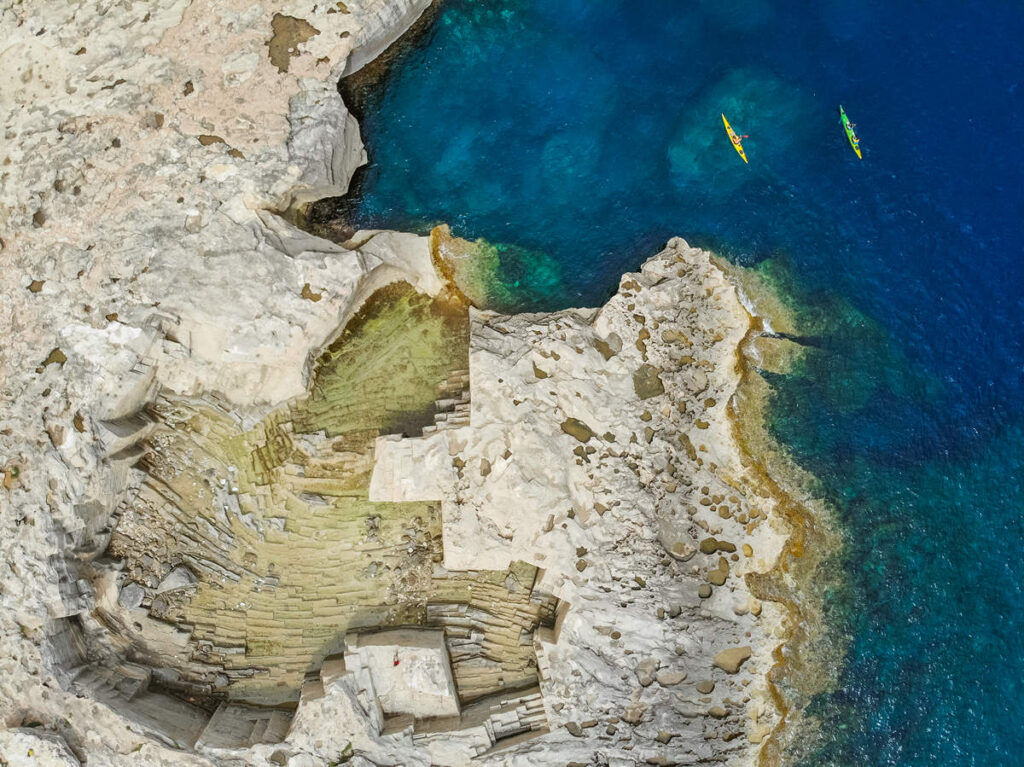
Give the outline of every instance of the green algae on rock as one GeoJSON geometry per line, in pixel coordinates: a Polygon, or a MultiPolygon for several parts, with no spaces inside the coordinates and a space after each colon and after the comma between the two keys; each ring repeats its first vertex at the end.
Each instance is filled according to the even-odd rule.
{"type": "Polygon", "coordinates": [[[372,296],[319,358],[313,377],[310,396],[292,409],[292,417],[300,430],[324,429],[329,437],[366,429],[383,433],[398,431],[414,434],[433,421],[433,405],[438,398],[439,388],[452,374],[468,370],[468,316],[465,305],[453,300],[426,297],[404,282],[390,284],[372,296]]]}
{"type": "Polygon", "coordinates": [[[475,307],[507,312],[520,311],[544,306],[564,290],[560,266],[554,259],[541,252],[503,243],[490,243],[483,239],[469,241],[453,235],[447,224],[432,228],[430,235],[431,251],[437,270],[458,287],[475,307]]]}
{"type": "MultiPolygon", "coordinates": [[[[145,482],[123,514],[110,542],[110,554],[124,559],[126,581],[139,591],[138,605],[149,612],[131,638],[136,656],[165,671],[166,685],[198,699],[206,694],[271,705],[297,700],[306,674],[340,649],[346,632],[380,626],[461,624],[467,615],[501,665],[494,667],[470,650],[454,660],[454,680],[464,703],[488,694],[537,684],[532,646],[519,643],[520,634],[552,623],[556,601],[533,591],[536,568],[518,563],[501,572],[447,573],[438,567],[443,555],[437,503],[371,503],[367,494],[376,438],[384,433],[420,434],[464,387],[468,362],[468,316],[464,303],[425,296],[400,281],[375,292],[318,359],[309,393],[254,421],[207,398],[164,397],[151,408],[160,425],[149,441],[145,482]],[[198,581],[184,589],[162,591],[157,587],[174,568],[186,568],[198,581]],[[167,625],[189,632],[185,643],[167,644],[167,625]]],[[[107,617],[114,625],[121,619],[111,606],[107,617]]]]}

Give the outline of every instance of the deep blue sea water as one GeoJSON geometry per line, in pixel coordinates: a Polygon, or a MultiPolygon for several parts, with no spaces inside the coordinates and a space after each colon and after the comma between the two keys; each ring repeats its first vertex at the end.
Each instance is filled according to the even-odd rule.
{"type": "Polygon", "coordinates": [[[634,269],[675,233],[751,266],[771,257],[817,339],[795,374],[774,379],[771,429],[802,465],[817,476],[842,525],[846,546],[838,561],[845,583],[828,617],[850,640],[836,691],[819,696],[809,708],[826,734],[797,759],[807,765],[1024,765],[1024,485],[1024,113],[1024,5],[1014,0],[922,1],[664,0],[446,0],[425,40],[404,55],[367,105],[364,132],[372,163],[360,189],[359,223],[422,230],[447,221],[458,235],[506,245],[505,277],[530,309],[597,304],[612,292],[622,271],[634,269]],[[857,124],[866,157],[856,159],[837,121],[840,102],[857,124]],[[724,137],[720,112],[743,134],[750,165],[744,165],[724,137]]]}

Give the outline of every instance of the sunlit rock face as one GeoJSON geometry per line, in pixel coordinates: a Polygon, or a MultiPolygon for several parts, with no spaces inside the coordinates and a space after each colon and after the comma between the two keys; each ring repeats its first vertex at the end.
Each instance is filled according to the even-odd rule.
{"type": "MultiPolygon", "coordinates": [[[[338,244],[299,229],[307,201],[344,192],[366,153],[335,84],[376,56],[417,19],[427,2],[271,3],[164,0],[141,7],[71,6],[53,0],[0,10],[3,69],[17,75],[0,96],[6,135],[0,174],[2,370],[0,553],[1,559],[0,755],[43,754],[54,763],[237,764],[529,764],[648,760],[749,759],[778,717],[763,695],[781,612],[751,596],[743,576],[770,569],[782,543],[772,503],[738,453],[726,409],[738,386],[737,349],[751,327],[732,286],[703,253],[675,240],[600,309],[513,316],[479,312],[467,302],[499,284],[476,264],[446,270],[437,237],[365,230],[338,244]],[[733,669],[713,662],[722,652],[749,646],[751,654],[733,669]]],[[[499,250],[480,242],[485,267],[499,250]]]]}
{"type": "Polygon", "coordinates": [[[345,663],[349,669],[361,671],[369,677],[368,683],[375,692],[382,711],[386,715],[408,715],[421,719],[435,717],[457,716],[460,710],[443,631],[405,630],[400,629],[350,636],[346,644],[345,663]]]}
{"type": "Polygon", "coordinates": [[[739,352],[753,328],[735,287],[705,253],[676,238],[637,273],[624,275],[616,295],[602,308],[519,315],[472,311],[469,352],[471,379],[469,424],[416,438],[379,437],[369,498],[377,501],[440,501],[445,565],[451,569],[501,568],[521,559],[543,568],[542,586],[572,605],[558,624],[557,639],[540,631],[537,640],[543,690],[551,721],[576,737],[560,746],[570,761],[591,746],[587,723],[603,724],[606,748],[640,748],[650,756],[727,754],[741,760],[778,722],[762,673],[772,666],[773,633],[782,623],[778,608],[753,596],[745,577],[771,569],[786,538],[773,497],[756,468],[742,454],[731,409],[740,379],[739,352]],[[744,648],[743,663],[715,664],[738,648],[744,648]]]}

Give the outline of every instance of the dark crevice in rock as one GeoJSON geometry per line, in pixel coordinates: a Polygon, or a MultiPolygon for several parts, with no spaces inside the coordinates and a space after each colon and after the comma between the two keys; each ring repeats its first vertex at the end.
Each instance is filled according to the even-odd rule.
{"type": "MultiPolygon", "coordinates": [[[[394,66],[420,48],[429,44],[443,0],[435,0],[407,30],[379,56],[356,72],[340,79],[337,87],[344,104],[362,126],[369,105],[375,92],[379,92],[386,78],[394,66]]],[[[360,226],[356,224],[358,205],[373,158],[356,170],[344,195],[327,197],[305,204],[288,219],[294,224],[314,235],[339,243],[349,241],[360,226]]]]}

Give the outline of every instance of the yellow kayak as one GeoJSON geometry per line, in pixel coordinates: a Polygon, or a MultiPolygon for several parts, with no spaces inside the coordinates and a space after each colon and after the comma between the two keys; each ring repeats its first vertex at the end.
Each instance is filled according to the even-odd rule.
{"type": "Polygon", "coordinates": [[[732,144],[745,163],[749,162],[748,161],[742,146],[741,138],[736,134],[723,113],[722,118],[726,131],[732,144]]]}

